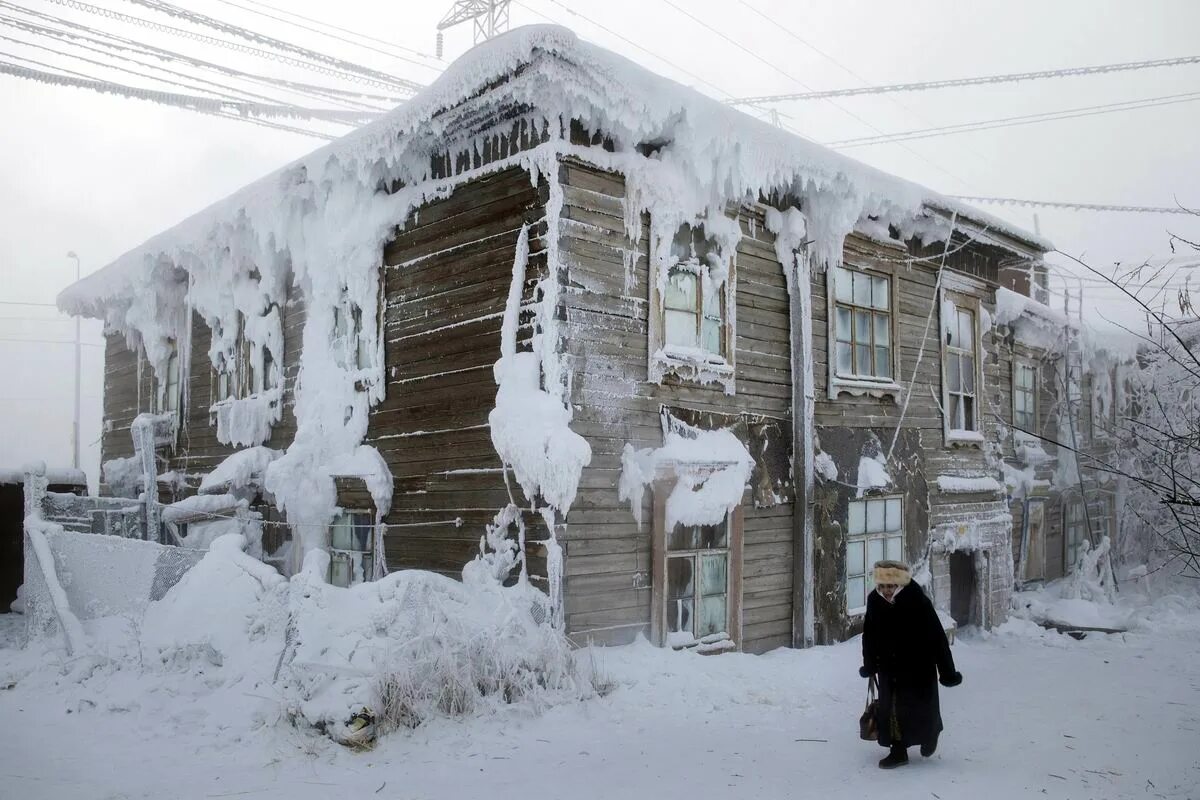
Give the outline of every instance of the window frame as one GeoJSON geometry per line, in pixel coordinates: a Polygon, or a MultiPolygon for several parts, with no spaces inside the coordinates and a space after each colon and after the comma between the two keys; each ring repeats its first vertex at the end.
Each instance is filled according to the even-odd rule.
{"type": "Polygon", "coordinates": [[[1032,434],[1037,433],[1039,422],[1039,412],[1040,408],[1039,395],[1040,374],[1037,365],[1028,359],[1018,358],[1013,360],[1012,381],[1012,417],[1014,428],[1020,427],[1032,434]],[[1027,426],[1021,426],[1018,416],[1021,412],[1017,409],[1017,398],[1019,394],[1029,393],[1030,409],[1026,412],[1030,415],[1032,422],[1027,426]],[[1028,370],[1032,376],[1032,386],[1027,390],[1019,385],[1019,376],[1022,370],[1028,370]]]}
{"type": "MultiPolygon", "coordinates": [[[[941,396],[944,437],[948,445],[980,445],[984,442],[983,417],[980,407],[980,400],[983,396],[983,347],[981,327],[981,304],[978,297],[950,290],[943,289],[939,301],[939,325],[938,332],[942,388],[941,396]],[[969,395],[962,391],[951,392],[948,368],[950,356],[955,354],[960,360],[960,386],[962,386],[961,358],[969,351],[947,342],[945,313],[948,305],[956,309],[956,330],[958,326],[957,312],[961,309],[971,313],[973,323],[971,356],[974,362],[972,373],[974,384],[973,392],[969,395]],[[970,396],[972,403],[972,421],[974,428],[954,428],[951,421],[951,395],[963,398],[970,396]]],[[[960,409],[964,404],[960,398],[960,409]]]]}
{"type": "MultiPolygon", "coordinates": [[[[741,503],[728,513],[722,523],[727,526],[726,548],[703,548],[672,551],[668,549],[668,534],[665,523],[667,501],[676,484],[676,478],[671,474],[655,479],[653,493],[654,507],[652,539],[651,610],[651,641],[658,646],[676,649],[696,649],[702,652],[717,652],[729,649],[740,651],[742,646],[742,617],[744,513],[741,503]],[[715,553],[727,553],[726,570],[726,630],[687,642],[672,643],[667,622],[669,609],[668,563],[671,559],[694,558],[697,565],[703,556],[715,553]],[[726,640],[733,646],[725,645],[726,640]]],[[[697,612],[700,593],[698,585],[699,572],[693,566],[693,620],[697,612]]]]}
{"type": "MultiPolygon", "coordinates": [[[[828,393],[830,400],[836,400],[842,393],[854,396],[868,395],[880,398],[890,396],[898,400],[902,391],[899,383],[900,361],[898,342],[898,319],[896,297],[896,287],[897,279],[894,273],[848,261],[840,267],[833,267],[825,271],[826,286],[828,393]],[[886,310],[849,303],[844,304],[852,309],[852,326],[855,309],[869,310],[872,314],[887,313],[888,325],[891,377],[886,379],[878,376],[846,375],[839,374],[837,363],[838,332],[837,327],[837,269],[853,274],[862,274],[874,278],[882,278],[887,282],[888,304],[886,310]]],[[[872,347],[874,347],[874,326],[872,332],[872,347]]]]}
{"type": "Polygon", "coordinates": [[[172,414],[179,415],[181,404],[181,393],[183,378],[182,362],[177,340],[168,338],[171,350],[164,368],[165,375],[160,379],[155,375],[154,409],[157,414],[172,414]],[[172,364],[174,364],[174,380],[172,383],[172,364]]]}
{"type": "MultiPolygon", "coordinates": [[[[694,244],[691,257],[686,260],[675,259],[674,253],[664,260],[660,254],[666,232],[656,227],[652,218],[650,243],[649,318],[647,329],[648,359],[648,381],[659,382],[664,375],[674,375],[686,381],[694,381],[703,375],[712,376],[731,394],[735,393],[734,379],[736,367],[736,259],[733,253],[725,255],[723,263],[726,275],[719,291],[721,318],[719,336],[721,353],[712,353],[700,346],[703,340],[704,300],[708,266],[695,253],[694,244]],[[682,269],[696,273],[697,344],[695,348],[667,343],[667,310],[665,290],[669,275],[682,269]],[[664,279],[660,282],[659,275],[665,272],[664,279]]],[[[689,230],[689,241],[693,241],[697,233],[708,242],[714,242],[714,237],[705,234],[703,220],[682,224],[668,235],[673,243],[679,238],[684,228],[689,230]]],[[[716,244],[711,244],[713,254],[718,252],[716,244]]]]}
{"type": "Polygon", "coordinates": [[[869,541],[883,541],[883,560],[888,558],[888,540],[899,539],[899,552],[894,560],[905,560],[906,530],[904,515],[904,494],[891,493],[852,498],[847,502],[843,555],[845,559],[845,575],[842,586],[845,604],[844,610],[848,617],[858,617],[865,614],[870,592],[874,590],[873,581],[873,563],[868,556],[869,541]],[[884,505],[884,529],[879,531],[869,531],[868,509],[871,503],[880,503],[884,505]],[[861,542],[863,547],[863,572],[850,573],[850,546],[861,542]],[[851,606],[849,587],[850,580],[863,578],[862,606],[851,606]],[[851,532],[851,507],[861,503],[863,507],[863,532],[851,532]],[[887,504],[893,501],[897,503],[899,528],[887,528],[887,504]]]}
{"type": "Polygon", "coordinates": [[[326,583],[344,588],[373,580],[376,555],[375,550],[375,512],[364,508],[347,508],[340,510],[329,525],[330,543],[328,549],[330,560],[326,575],[326,583]],[[366,539],[365,549],[335,546],[335,529],[340,521],[348,520],[352,532],[356,525],[361,525],[369,530],[366,539]],[[356,576],[352,572],[348,578],[348,584],[334,583],[334,571],[337,564],[348,560],[352,569],[355,564],[355,555],[359,556],[357,562],[361,569],[361,578],[356,580],[356,576]]]}

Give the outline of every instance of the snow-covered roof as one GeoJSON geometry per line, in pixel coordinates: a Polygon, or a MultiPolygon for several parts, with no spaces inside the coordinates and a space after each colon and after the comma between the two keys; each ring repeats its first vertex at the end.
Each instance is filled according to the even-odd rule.
{"type": "MultiPolygon", "coordinates": [[[[908,231],[931,210],[958,215],[1037,250],[1053,249],[1049,242],[960,202],[868,166],[769,124],[645,69],[620,56],[577,38],[570,30],[555,26],[522,27],[479,45],[454,62],[432,85],[392,112],[244,188],[129,251],[107,267],[62,291],[58,306],[72,314],[103,317],[106,303],[145,286],[158,268],[188,267],[188,261],[206,260],[221,248],[230,230],[251,230],[277,252],[308,246],[312,231],[286,225],[286,210],[309,202],[331,182],[357,178],[374,192],[381,175],[401,173],[409,182],[427,180],[427,175],[405,174],[405,164],[420,164],[410,149],[416,133],[441,134],[437,114],[481,93],[497,93],[497,102],[571,117],[605,133],[628,153],[641,142],[667,142],[656,158],[691,176],[690,194],[701,193],[710,206],[772,194],[840,200],[809,208],[809,229],[845,235],[861,218],[875,217],[908,231]]],[[[330,231],[339,223],[325,214],[330,231]]],[[[819,253],[836,261],[841,253],[819,253]]],[[[679,186],[665,186],[658,191],[677,191],[679,186]]]]}

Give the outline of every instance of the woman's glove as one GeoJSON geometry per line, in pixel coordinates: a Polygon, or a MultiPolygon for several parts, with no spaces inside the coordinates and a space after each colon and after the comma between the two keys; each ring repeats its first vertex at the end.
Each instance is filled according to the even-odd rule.
{"type": "Polygon", "coordinates": [[[869,667],[865,666],[860,667],[859,672],[860,677],[865,678],[869,678],[874,673],[869,667]]]}
{"type": "Polygon", "coordinates": [[[963,680],[963,678],[960,672],[955,672],[948,675],[942,675],[939,682],[946,687],[955,687],[961,684],[963,680]]]}

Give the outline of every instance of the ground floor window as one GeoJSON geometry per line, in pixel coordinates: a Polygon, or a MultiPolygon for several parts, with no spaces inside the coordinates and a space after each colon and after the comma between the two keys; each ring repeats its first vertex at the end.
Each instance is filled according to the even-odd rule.
{"type": "Polygon", "coordinates": [[[369,580],[374,576],[374,555],[373,549],[374,535],[374,513],[367,511],[343,511],[336,517],[331,525],[330,563],[328,579],[330,583],[336,586],[346,587],[369,580]]]}
{"type": "Polygon", "coordinates": [[[668,532],[665,523],[665,506],[672,487],[656,484],[652,590],[652,639],[662,646],[716,650],[737,648],[741,637],[741,584],[742,508],[736,508],[718,523],[710,525],[676,525],[668,532]]]}
{"type": "Polygon", "coordinates": [[[874,587],[873,566],[879,560],[901,560],[903,556],[903,531],[902,496],[854,500],[849,503],[847,516],[846,569],[846,607],[849,615],[865,612],[867,598],[874,587]]]}

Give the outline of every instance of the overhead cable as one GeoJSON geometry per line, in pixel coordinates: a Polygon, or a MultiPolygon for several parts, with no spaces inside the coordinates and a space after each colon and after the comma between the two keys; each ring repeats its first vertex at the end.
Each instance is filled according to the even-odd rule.
{"type": "MultiPolygon", "coordinates": [[[[306,25],[229,0],[217,0],[217,2],[254,14],[286,24],[367,50],[410,63],[422,68],[440,72],[442,67],[365,44],[306,25]]],[[[253,2],[254,6],[260,6],[282,14],[304,20],[369,41],[380,43],[392,48],[405,50],[427,58],[436,58],[411,49],[398,46],[379,39],[355,32],[326,23],[322,23],[307,17],[263,3],[253,2]]]]}
{"type": "Polygon", "coordinates": [[[798,100],[811,100],[959,87],[1089,75],[1189,65],[1200,63],[1200,56],[1181,57],[1081,67],[930,81],[867,86],[844,89],[765,95],[737,98],[726,101],[733,105],[756,104],[798,100]]]}
{"type": "Polygon", "coordinates": [[[948,195],[955,199],[972,202],[1029,207],[1043,207],[1085,211],[1156,214],[1179,214],[1200,216],[1200,210],[1189,209],[1181,206],[1169,207],[1141,206],[1131,205],[1063,202],[1010,198],[955,195],[948,195]]]}
{"type": "Polygon", "coordinates": [[[1041,122],[1092,116],[1128,110],[1190,102],[1200,99],[1200,91],[1151,98],[1026,115],[965,123],[961,124],[893,133],[880,136],[841,140],[824,143],[828,148],[841,149],[903,141],[1030,124],[1041,122]]]}
{"type": "MultiPolygon", "coordinates": [[[[367,121],[371,115],[361,112],[319,109],[307,109],[293,106],[237,101],[145,89],[92,78],[75,77],[80,73],[66,74],[54,73],[23,67],[10,61],[0,61],[0,73],[47,84],[87,89],[98,92],[153,102],[199,112],[264,121],[274,118],[299,120],[307,119],[355,124],[367,121]]],[[[300,129],[294,131],[331,139],[335,137],[300,129]]]]}
{"type": "Polygon", "coordinates": [[[385,83],[389,83],[416,92],[425,87],[421,84],[391,75],[371,68],[318,52],[302,46],[252,31],[243,27],[229,23],[158,0],[126,0],[126,2],[159,12],[190,23],[210,28],[227,35],[247,40],[257,45],[288,53],[347,72],[359,74],[385,83]]]}
{"type": "MultiPolygon", "coordinates": [[[[198,32],[161,23],[75,0],[46,0],[51,3],[166,34],[270,60],[349,81],[394,91],[405,88],[397,84],[398,79],[380,80],[356,73],[334,68],[274,51],[254,47],[226,39],[209,36],[198,32]]],[[[0,6],[8,6],[8,3],[0,3],[0,6]]],[[[16,7],[24,12],[30,10],[16,7]]]]}

